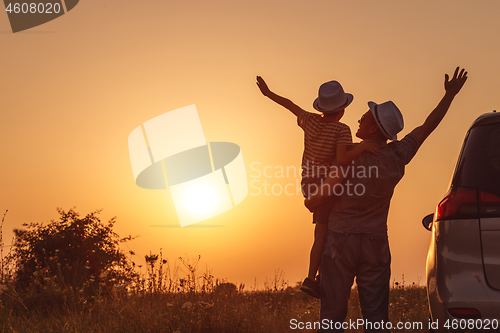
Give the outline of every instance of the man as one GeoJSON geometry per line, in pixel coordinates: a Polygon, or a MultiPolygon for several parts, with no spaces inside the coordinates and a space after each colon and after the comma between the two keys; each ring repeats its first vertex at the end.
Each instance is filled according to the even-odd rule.
{"type": "MultiPolygon", "coordinates": [[[[380,151],[378,155],[363,153],[356,158],[350,167],[355,168],[346,171],[342,190],[344,194],[339,197],[330,216],[321,265],[321,329],[317,332],[342,332],[348,326],[342,325],[347,313],[347,306],[350,292],[355,276],[357,284],[361,308],[365,323],[364,328],[365,332],[375,332],[388,331],[383,324],[389,321],[388,313],[391,258],[387,236],[387,219],[390,202],[395,187],[404,174],[404,169],[416,153],[420,146],[439,124],[447,112],[454,98],[467,80],[467,73],[457,67],[451,80],[445,75],[445,95],[421,126],[417,127],[400,141],[387,142],[387,140],[394,140],[403,127],[403,118],[398,108],[390,101],[380,104],[369,102],[369,110],[361,118],[356,136],[361,139],[380,143],[380,151]]],[[[307,207],[313,207],[324,199],[320,194],[330,192],[339,193],[340,189],[328,188],[306,201],[307,207]]]]}

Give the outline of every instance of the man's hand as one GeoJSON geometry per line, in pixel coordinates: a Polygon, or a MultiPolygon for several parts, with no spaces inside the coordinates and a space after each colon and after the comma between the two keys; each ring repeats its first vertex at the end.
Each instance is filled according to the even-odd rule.
{"type": "Polygon", "coordinates": [[[262,77],[258,76],[256,77],[257,81],[257,84],[261,92],[264,96],[269,96],[270,90],[267,85],[265,81],[264,81],[262,77]]]}
{"type": "Polygon", "coordinates": [[[329,200],[330,196],[326,195],[318,194],[320,192],[318,191],[314,194],[313,194],[304,200],[304,204],[309,211],[313,213],[315,209],[323,204],[329,200]]]}
{"type": "Polygon", "coordinates": [[[458,74],[459,68],[458,66],[455,71],[452,79],[450,81],[448,74],[445,74],[445,80],[444,84],[445,88],[447,94],[450,94],[454,96],[457,95],[466,81],[468,77],[467,76],[467,72],[465,72],[465,69],[461,68],[460,74],[458,74]]]}

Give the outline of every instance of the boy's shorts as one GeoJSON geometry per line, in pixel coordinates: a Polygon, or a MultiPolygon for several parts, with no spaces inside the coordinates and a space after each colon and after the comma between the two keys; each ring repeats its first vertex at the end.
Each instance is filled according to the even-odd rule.
{"type": "MultiPolygon", "coordinates": [[[[333,195],[330,199],[323,204],[315,208],[313,212],[313,224],[323,224],[328,223],[329,217],[333,207],[335,197],[333,195]]],[[[305,198],[309,197],[310,194],[315,192],[318,187],[319,189],[325,179],[326,178],[303,178],[301,182],[301,186],[302,192],[305,198]]]]}

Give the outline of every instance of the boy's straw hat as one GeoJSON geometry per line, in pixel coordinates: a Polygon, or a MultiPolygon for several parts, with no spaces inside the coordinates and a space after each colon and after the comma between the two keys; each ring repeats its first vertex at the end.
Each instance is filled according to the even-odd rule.
{"type": "Polygon", "coordinates": [[[388,139],[393,140],[397,140],[397,134],[403,129],[404,125],[403,117],[400,111],[397,107],[392,101],[388,101],[381,104],[379,104],[369,101],[368,105],[374,117],[378,127],[381,131],[388,139]]]}
{"type": "Polygon", "coordinates": [[[340,111],[344,109],[351,103],[353,99],[353,94],[345,93],[342,87],[338,81],[330,81],[325,83],[320,86],[318,96],[313,103],[313,107],[317,110],[325,113],[332,112],[336,112],[340,111]]]}

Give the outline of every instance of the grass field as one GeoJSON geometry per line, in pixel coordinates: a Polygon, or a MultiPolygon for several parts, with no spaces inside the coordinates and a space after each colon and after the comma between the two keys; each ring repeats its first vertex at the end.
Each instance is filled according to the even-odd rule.
{"type": "MultiPolygon", "coordinates": [[[[85,299],[73,294],[50,291],[44,294],[19,296],[10,288],[5,287],[1,296],[0,315],[1,321],[0,332],[17,332],[21,333],[42,332],[100,332],[105,333],[126,332],[167,332],[171,333],[220,332],[234,333],[241,332],[315,332],[315,329],[299,329],[299,321],[305,325],[319,320],[319,301],[289,287],[284,290],[270,289],[263,291],[239,291],[235,285],[230,283],[216,284],[211,292],[128,292],[116,288],[105,295],[85,299]]],[[[422,326],[399,330],[394,328],[392,332],[426,332],[428,314],[425,287],[414,287],[394,286],[390,295],[390,319],[394,326],[397,322],[408,323],[420,322],[422,326]]],[[[352,290],[348,318],[354,321],[361,318],[356,288],[352,290]]],[[[361,329],[349,329],[345,332],[361,332],[361,329]]]]}
{"type": "MultiPolygon", "coordinates": [[[[17,266],[8,263],[0,253],[1,272],[0,285],[0,333],[88,333],[144,333],[248,333],[315,332],[319,323],[320,301],[303,293],[297,287],[290,287],[284,276],[284,272],[277,270],[273,278],[265,280],[263,291],[256,286],[249,288],[217,279],[209,272],[197,274],[196,268],[202,256],[189,260],[179,259],[180,263],[171,268],[169,262],[163,259],[161,248],[158,254],[145,255],[145,265],[134,265],[135,252],[129,251],[132,270],[128,272],[128,279],[117,279],[106,270],[92,276],[89,261],[84,266],[75,261],[65,275],[58,255],[63,252],[57,248],[50,257],[42,247],[42,256],[34,270],[20,275],[24,262],[20,261],[17,266]],[[181,273],[180,264],[185,267],[181,273]]],[[[427,332],[428,307],[425,288],[413,285],[405,287],[404,278],[402,283],[394,282],[390,294],[390,320],[394,327],[393,332],[427,332]],[[403,329],[396,329],[399,322],[403,329]]],[[[349,304],[349,310],[346,321],[356,323],[361,319],[357,290],[353,287],[349,304]]],[[[362,327],[354,329],[349,328],[345,332],[362,332],[362,327]]]]}
{"type": "MultiPolygon", "coordinates": [[[[68,240],[75,239],[75,226],[90,225],[90,231],[100,231],[99,235],[109,242],[92,249],[103,255],[117,253],[116,244],[129,238],[121,239],[111,232],[112,222],[104,227],[96,216],[98,212],[88,215],[82,219],[72,210],[65,212],[61,210],[61,222],[53,221],[48,229],[41,225],[35,224],[31,226],[33,232],[18,235],[24,242],[18,244],[17,252],[4,258],[2,248],[2,234],[3,218],[0,225],[0,333],[56,333],[115,333],[119,332],[130,333],[248,333],[315,332],[319,323],[320,301],[299,291],[298,286],[292,287],[284,280],[284,271],[276,270],[273,278],[266,279],[263,290],[257,288],[257,284],[249,289],[214,277],[209,271],[199,275],[196,269],[201,257],[190,260],[179,259],[170,266],[170,262],[163,258],[162,249],[157,253],[144,256],[145,265],[134,264],[142,261],[133,251],[129,251],[130,258],[123,255],[96,273],[92,270],[96,262],[83,263],[80,256],[68,256],[73,250],[68,240]],[[35,264],[28,270],[27,260],[36,258],[35,264]],[[115,274],[116,267],[124,269],[124,275],[115,274]],[[65,229],[68,219],[75,223],[69,225],[70,233],[65,229]],[[48,232],[53,229],[59,232],[53,235],[48,232]],[[61,233],[67,238],[59,237],[61,233]],[[59,246],[54,248],[55,241],[59,246]],[[40,245],[41,240],[47,241],[40,245]]],[[[401,283],[394,282],[390,294],[390,318],[394,332],[426,332],[428,324],[428,307],[425,288],[420,286],[405,286],[404,276],[401,283]]],[[[346,323],[358,323],[361,318],[357,289],[353,287],[351,295],[346,323]]],[[[362,327],[352,329],[350,325],[346,332],[362,332],[362,327]]],[[[80,232],[78,241],[83,244],[80,232]]]]}

